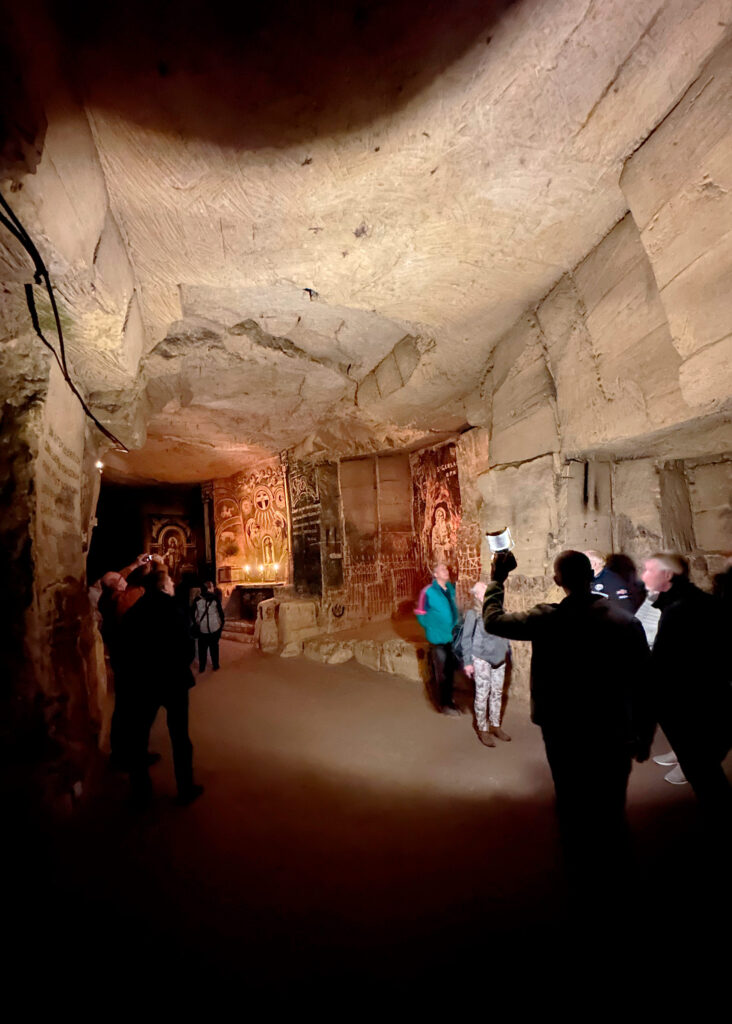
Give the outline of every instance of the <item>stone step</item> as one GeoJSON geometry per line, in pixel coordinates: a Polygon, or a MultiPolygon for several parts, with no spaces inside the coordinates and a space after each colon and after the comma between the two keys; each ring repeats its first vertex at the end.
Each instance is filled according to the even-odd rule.
{"type": "Polygon", "coordinates": [[[221,639],[244,644],[251,644],[254,642],[253,635],[240,632],[228,632],[224,630],[221,635],[221,639]]]}
{"type": "Polygon", "coordinates": [[[246,634],[253,635],[255,626],[254,622],[245,620],[227,619],[224,626],[224,632],[246,634]]]}

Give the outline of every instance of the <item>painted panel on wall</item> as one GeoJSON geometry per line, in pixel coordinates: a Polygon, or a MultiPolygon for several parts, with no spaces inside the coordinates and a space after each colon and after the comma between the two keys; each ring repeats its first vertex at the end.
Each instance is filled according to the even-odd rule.
{"type": "Polygon", "coordinates": [[[179,583],[184,573],[195,573],[197,569],[197,550],[196,537],[187,518],[174,515],[162,515],[148,516],[147,529],[148,538],[145,549],[151,554],[161,555],[169,574],[175,583],[179,583]]]}
{"type": "Polygon", "coordinates": [[[436,562],[445,562],[455,575],[458,565],[458,535],[462,514],[456,448],[453,443],[439,448],[423,451],[413,456],[411,461],[414,492],[414,519],[418,542],[421,567],[427,574],[436,562]]]}
{"type": "Polygon", "coordinates": [[[215,519],[217,575],[220,582],[244,584],[279,583],[287,582],[289,553],[288,542],[287,508],[283,467],[278,461],[261,465],[253,472],[243,472],[222,480],[214,481],[214,515],[215,519]]]}

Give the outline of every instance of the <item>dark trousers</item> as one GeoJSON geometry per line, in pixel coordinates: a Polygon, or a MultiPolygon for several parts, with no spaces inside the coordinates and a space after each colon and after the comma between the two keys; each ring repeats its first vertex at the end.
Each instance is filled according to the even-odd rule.
{"type": "Polygon", "coordinates": [[[453,694],[454,676],[457,666],[451,643],[441,644],[429,644],[429,654],[431,671],[430,675],[429,694],[432,703],[438,711],[446,707],[454,707],[453,694]]]}
{"type": "Polygon", "coordinates": [[[199,669],[202,673],[205,670],[207,661],[207,652],[210,651],[212,665],[214,670],[218,670],[219,666],[219,643],[221,631],[211,634],[199,633],[197,642],[198,646],[199,669]]]}
{"type": "MultiPolygon", "coordinates": [[[[674,750],[684,774],[689,782],[710,825],[732,831],[732,788],[721,764],[730,748],[727,740],[707,735],[701,741],[696,733],[689,733],[675,722],[661,721],[661,725],[674,750]]],[[[711,721],[706,733],[712,734],[713,728],[711,721]]]]}
{"type": "Polygon", "coordinates": [[[110,661],[113,676],[114,688],[114,707],[110,727],[110,739],[111,759],[116,766],[127,768],[129,763],[130,753],[131,731],[133,727],[134,704],[119,661],[110,661]]]}
{"type": "Polygon", "coordinates": [[[571,880],[585,890],[589,888],[607,898],[618,885],[622,889],[624,878],[630,867],[630,850],[625,811],[627,786],[631,768],[631,755],[619,744],[596,742],[592,745],[577,741],[578,725],[576,730],[542,728],[545,748],[555,787],[557,816],[565,861],[571,880]]]}
{"type": "Polygon", "coordinates": [[[193,784],[193,771],[192,766],[193,750],[188,731],[188,717],[189,701],[188,688],[181,686],[164,690],[137,701],[136,705],[132,747],[130,776],[133,796],[141,800],[150,796],[152,788],[148,765],[147,752],[150,730],[161,706],[166,708],[167,723],[172,749],[176,782],[179,796],[189,794],[193,784]]]}
{"type": "Polygon", "coordinates": [[[115,693],[114,707],[110,727],[110,744],[112,761],[121,766],[126,765],[129,760],[129,750],[130,710],[125,705],[125,693],[118,688],[115,693]]]}

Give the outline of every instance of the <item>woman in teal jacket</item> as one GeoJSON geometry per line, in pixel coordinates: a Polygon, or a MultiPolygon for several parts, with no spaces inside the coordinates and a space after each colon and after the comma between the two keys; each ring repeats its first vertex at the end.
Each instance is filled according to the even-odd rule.
{"type": "Polygon", "coordinates": [[[453,694],[454,674],[457,664],[452,648],[453,633],[459,619],[454,586],[450,581],[448,566],[439,562],[433,569],[433,581],[421,591],[415,613],[429,643],[429,654],[431,667],[430,698],[437,711],[445,715],[456,716],[461,714],[454,703],[453,694]]]}

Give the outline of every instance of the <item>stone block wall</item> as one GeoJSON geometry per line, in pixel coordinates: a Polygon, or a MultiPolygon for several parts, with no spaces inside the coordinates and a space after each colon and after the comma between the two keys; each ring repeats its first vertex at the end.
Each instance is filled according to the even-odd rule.
{"type": "MultiPolygon", "coordinates": [[[[630,209],[603,240],[501,339],[491,355],[480,387],[466,399],[465,408],[474,429],[460,439],[459,451],[461,490],[468,496],[463,516],[477,523],[478,532],[511,526],[519,565],[507,588],[507,606],[514,610],[557,595],[551,578],[553,557],[564,547],[628,553],[641,568],[643,559],[659,548],[676,548],[690,557],[694,579],[706,587],[732,547],[732,334],[732,197],[730,125],[732,118],[732,44],[722,45],[673,111],[627,162],[620,181],[630,209]]],[[[520,695],[528,691],[528,652],[516,644],[513,688],[520,695]]],[[[490,558],[484,544],[480,556],[484,572],[490,558]]]]}
{"type": "Polygon", "coordinates": [[[655,276],[679,363],[679,386],[685,400],[692,409],[710,411],[724,406],[732,393],[732,334],[730,312],[732,282],[732,140],[729,129],[732,112],[732,38],[719,48],[672,112],[626,164],[620,181],[655,276]]]}
{"type": "Polygon", "coordinates": [[[412,601],[420,588],[412,514],[412,486],[409,457],[405,452],[312,465],[302,460],[289,459],[288,477],[294,548],[293,587],[297,594],[319,596],[319,628],[330,631],[353,627],[370,620],[390,617],[406,602],[412,601]]]}

